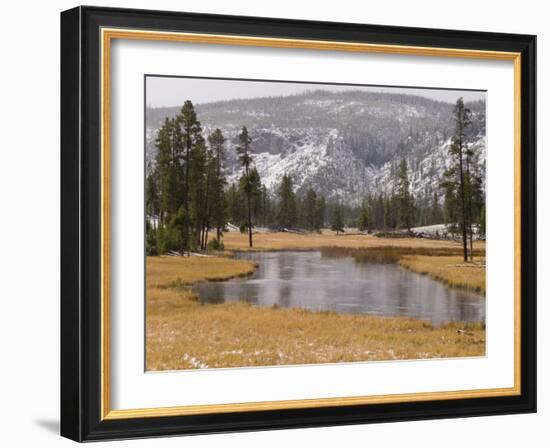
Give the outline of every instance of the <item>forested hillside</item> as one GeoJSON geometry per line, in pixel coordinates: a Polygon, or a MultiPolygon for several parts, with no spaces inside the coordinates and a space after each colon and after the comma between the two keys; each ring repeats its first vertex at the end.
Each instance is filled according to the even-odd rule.
{"type": "Polygon", "coordinates": [[[481,101],[464,104],[461,99],[455,104],[434,101],[420,96],[356,91],[336,93],[318,90],[298,95],[237,100],[194,105],[188,100],[182,107],[146,109],[146,158],[148,215],[155,231],[174,230],[163,248],[206,248],[209,232],[215,230],[218,243],[228,222],[248,232],[252,247],[252,227],[313,230],[328,226],[338,233],[349,227],[358,227],[361,231],[407,229],[414,226],[446,223],[452,233],[480,234],[484,233],[485,148],[485,102],[481,101]]]}

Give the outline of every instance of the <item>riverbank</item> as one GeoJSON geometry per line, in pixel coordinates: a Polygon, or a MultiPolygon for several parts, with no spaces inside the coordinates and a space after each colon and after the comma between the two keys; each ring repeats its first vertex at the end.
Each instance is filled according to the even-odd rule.
{"type": "Polygon", "coordinates": [[[486,283],[486,279],[485,258],[474,257],[474,262],[469,262],[465,263],[462,256],[437,256],[415,255],[405,255],[397,262],[400,266],[423,275],[427,275],[434,279],[442,282],[449,287],[474,291],[485,295],[486,283]]]}
{"type": "Polygon", "coordinates": [[[255,271],[256,267],[255,263],[247,260],[240,260],[217,256],[201,257],[155,256],[157,257],[147,257],[147,263],[146,267],[147,277],[147,287],[158,289],[162,289],[187,286],[199,281],[223,281],[231,278],[247,276],[251,274],[255,271]]]}
{"type": "Polygon", "coordinates": [[[316,312],[295,308],[288,309],[255,307],[243,302],[214,305],[201,305],[191,290],[180,287],[199,281],[247,275],[256,268],[250,261],[220,257],[147,257],[147,297],[146,340],[147,370],[174,370],[213,367],[231,367],[385,360],[481,356],[485,354],[485,330],[483,324],[465,324],[457,323],[436,327],[426,322],[412,319],[338,314],[330,312],[316,312]]]}

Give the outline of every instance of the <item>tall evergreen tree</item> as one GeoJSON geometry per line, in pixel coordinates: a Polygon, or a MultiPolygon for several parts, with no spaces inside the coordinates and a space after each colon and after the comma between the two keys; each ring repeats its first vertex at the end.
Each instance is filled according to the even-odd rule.
{"type": "Polygon", "coordinates": [[[441,183],[445,191],[444,198],[444,206],[443,210],[444,216],[444,222],[452,235],[460,233],[458,224],[460,220],[459,215],[459,201],[457,192],[456,183],[451,181],[445,181],[441,183]]]}
{"type": "Polygon", "coordinates": [[[367,201],[363,201],[359,212],[359,216],[357,222],[357,226],[360,231],[365,232],[363,231],[368,231],[370,226],[370,218],[369,216],[370,214],[367,201]]]}
{"type": "Polygon", "coordinates": [[[146,205],[152,208],[156,202],[158,227],[154,229],[150,225],[148,239],[151,244],[153,231],[157,238],[165,239],[159,242],[155,246],[159,252],[166,250],[183,250],[182,237],[183,231],[176,238],[172,233],[180,231],[172,229],[169,233],[162,228],[166,225],[170,226],[173,217],[177,214],[181,204],[181,194],[184,182],[183,167],[184,160],[182,156],[183,152],[181,131],[175,120],[166,118],[157,135],[155,142],[157,150],[154,169],[151,173],[151,177],[148,181],[146,192],[146,205]]]}
{"type": "Polygon", "coordinates": [[[269,227],[272,222],[272,203],[270,194],[266,186],[262,184],[259,190],[256,207],[256,218],[260,224],[265,227],[269,227]]]}
{"type": "Polygon", "coordinates": [[[398,208],[398,214],[399,226],[406,228],[409,232],[410,230],[413,218],[414,207],[413,206],[413,199],[410,190],[410,185],[408,175],[408,166],[406,161],[403,157],[399,165],[396,176],[396,188],[395,201],[398,208]]]}
{"type": "Polygon", "coordinates": [[[291,178],[289,175],[285,174],[282,179],[277,192],[279,202],[278,207],[278,223],[281,228],[290,229],[295,227],[297,223],[297,211],[296,198],[293,189],[293,183],[291,178]]]}
{"type": "Polygon", "coordinates": [[[146,202],[145,206],[146,210],[147,222],[152,228],[152,230],[157,230],[159,223],[159,211],[160,207],[158,187],[157,183],[158,181],[158,176],[156,171],[149,166],[149,172],[146,178],[146,190],[145,194],[146,198],[146,202]]]}
{"type": "Polygon", "coordinates": [[[437,191],[434,191],[433,194],[429,212],[429,225],[440,224],[444,222],[443,213],[440,203],[439,198],[437,191]]]}
{"type": "Polygon", "coordinates": [[[190,152],[189,167],[189,177],[188,210],[192,233],[192,238],[190,242],[190,247],[196,246],[202,250],[204,247],[204,235],[208,222],[208,204],[209,188],[208,176],[209,156],[205,144],[204,139],[198,137],[190,152]]]}
{"type": "Polygon", "coordinates": [[[236,183],[232,183],[225,194],[227,207],[227,214],[232,224],[240,228],[242,224],[246,224],[246,199],[236,183]]]}
{"type": "Polygon", "coordinates": [[[309,230],[316,230],[316,214],[317,196],[316,192],[312,189],[308,189],[305,196],[302,206],[302,210],[303,222],[304,227],[309,230]]]}
{"type": "Polygon", "coordinates": [[[248,190],[250,194],[251,214],[252,221],[255,226],[260,221],[262,213],[262,201],[261,194],[262,188],[261,179],[259,173],[256,168],[251,168],[249,171],[248,182],[245,183],[242,176],[240,180],[241,184],[240,187],[243,192],[245,196],[248,196],[247,191],[248,190]]]}
{"type": "MultiPolygon", "coordinates": [[[[193,223],[191,221],[191,179],[195,179],[200,178],[202,173],[191,172],[193,165],[202,167],[201,159],[204,148],[204,140],[201,125],[197,118],[192,102],[187,99],[184,103],[179,113],[174,120],[181,135],[182,156],[184,164],[184,180],[182,190],[183,223],[182,228],[184,250],[189,251],[192,243],[190,232],[193,223]],[[191,159],[195,157],[195,162],[191,159]]],[[[200,185],[195,186],[195,200],[194,209],[195,217],[197,220],[199,213],[197,209],[200,198],[197,189],[201,188],[202,184],[202,179],[200,179],[200,185]]]]}
{"type": "Polygon", "coordinates": [[[252,208],[253,180],[250,175],[250,166],[252,162],[252,158],[250,154],[250,145],[252,140],[249,136],[247,128],[244,125],[239,136],[239,145],[236,149],[239,156],[239,161],[244,170],[240,180],[240,183],[243,188],[246,195],[247,207],[247,223],[249,239],[249,247],[253,247],[252,230],[252,208]]]}
{"type": "Polygon", "coordinates": [[[384,228],[393,230],[397,228],[399,219],[399,211],[400,209],[396,199],[396,195],[383,195],[381,196],[383,203],[384,228]]]}
{"type": "Polygon", "coordinates": [[[479,155],[471,145],[468,145],[465,154],[466,169],[465,174],[465,187],[467,202],[467,207],[468,227],[470,250],[470,259],[473,260],[473,245],[474,223],[480,221],[481,217],[480,213],[481,209],[484,205],[484,198],[482,180],[481,168],[479,164],[479,155]]]}
{"type": "Polygon", "coordinates": [[[181,185],[182,177],[181,166],[182,162],[181,157],[181,141],[179,137],[178,128],[173,119],[166,118],[157,135],[155,142],[157,150],[155,169],[158,179],[158,186],[159,218],[161,225],[171,217],[179,209],[178,195],[181,185]]]}
{"type": "Polygon", "coordinates": [[[315,206],[315,229],[320,230],[325,226],[326,201],[323,195],[318,195],[315,206]]]}
{"type": "Polygon", "coordinates": [[[216,237],[219,242],[224,228],[226,220],[226,208],[224,191],[226,183],[226,180],[223,172],[223,168],[225,153],[224,145],[225,139],[220,129],[215,129],[213,133],[208,138],[209,143],[212,155],[211,160],[213,166],[215,170],[213,175],[211,188],[212,192],[212,202],[211,206],[213,223],[216,228],[216,237]]]}
{"type": "Polygon", "coordinates": [[[468,232],[471,227],[470,218],[470,208],[469,206],[471,189],[469,183],[467,168],[467,155],[468,147],[465,132],[467,127],[471,124],[470,113],[469,109],[464,106],[463,98],[459,98],[456,103],[453,110],[454,133],[449,148],[449,154],[451,157],[451,164],[444,174],[445,180],[442,185],[446,192],[446,197],[449,201],[445,206],[450,209],[457,207],[458,210],[449,210],[449,215],[456,215],[458,218],[458,226],[462,237],[464,262],[468,260],[468,232]]]}
{"type": "Polygon", "coordinates": [[[338,199],[333,205],[333,210],[331,226],[331,230],[335,231],[338,236],[340,232],[344,232],[344,220],[343,209],[338,199]]]}
{"type": "Polygon", "coordinates": [[[205,179],[204,177],[205,186],[203,210],[203,218],[201,232],[200,243],[201,249],[205,250],[207,247],[209,232],[212,227],[212,223],[214,222],[219,201],[224,199],[223,190],[222,186],[221,196],[218,191],[217,164],[215,158],[215,153],[211,150],[206,152],[206,156],[205,179]]]}

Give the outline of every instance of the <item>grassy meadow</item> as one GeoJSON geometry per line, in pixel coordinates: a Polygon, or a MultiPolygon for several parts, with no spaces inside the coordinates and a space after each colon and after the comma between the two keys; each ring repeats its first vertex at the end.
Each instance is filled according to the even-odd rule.
{"type": "MultiPolygon", "coordinates": [[[[361,233],[346,233],[337,235],[334,231],[324,229],[320,233],[315,232],[302,234],[284,232],[254,233],[254,248],[248,248],[248,235],[237,232],[231,232],[224,234],[223,241],[226,250],[237,250],[241,251],[254,250],[266,251],[287,250],[312,250],[324,247],[363,248],[384,247],[389,247],[437,249],[461,250],[461,245],[455,241],[445,240],[437,240],[418,238],[382,238],[361,233]]],[[[475,241],[474,249],[485,250],[485,242],[475,241]]],[[[212,234],[210,239],[216,237],[212,234]]]]}
{"type": "MultiPolygon", "coordinates": [[[[318,312],[295,308],[288,309],[255,307],[244,302],[202,305],[188,286],[198,281],[217,280],[249,275],[256,267],[253,262],[229,258],[232,250],[248,250],[247,236],[237,233],[227,233],[224,238],[226,253],[205,257],[175,257],[165,256],[147,257],[146,370],[173,370],[203,368],[278,365],[383,360],[480,356],[485,354],[485,324],[453,323],[437,327],[420,320],[398,317],[384,317],[318,312]]],[[[310,250],[322,248],[333,256],[347,255],[356,250],[358,262],[367,252],[420,273],[429,275],[450,285],[484,291],[485,270],[481,264],[462,263],[459,246],[456,242],[406,238],[392,239],[361,235],[336,236],[332,231],[319,234],[267,233],[254,235],[254,250],[310,250]]],[[[484,258],[484,243],[476,242],[475,247],[478,263],[484,258]]]]}
{"type": "Polygon", "coordinates": [[[441,281],[450,287],[469,290],[485,294],[486,283],[485,266],[485,258],[474,258],[474,262],[465,263],[462,256],[453,255],[449,256],[406,255],[398,261],[399,265],[417,273],[424,275],[428,275],[436,280],[441,281]]]}

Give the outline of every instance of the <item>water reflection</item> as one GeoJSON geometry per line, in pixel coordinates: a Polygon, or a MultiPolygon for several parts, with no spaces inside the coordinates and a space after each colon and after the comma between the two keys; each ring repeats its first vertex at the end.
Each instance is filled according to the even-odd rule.
{"type": "Polygon", "coordinates": [[[341,313],[406,316],[429,320],[436,324],[452,321],[485,321],[485,300],[477,294],[448,289],[441,283],[424,276],[413,273],[393,264],[359,263],[350,258],[338,258],[322,257],[320,252],[262,252],[258,253],[239,253],[237,257],[255,260],[260,266],[251,277],[218,282],[206,282],[197,284],[193,288],[200,296],[202,303],[220,303],[226,301],[245,300],[259,306],[299,307],[316,310],[331,310],[341,313]]]}

